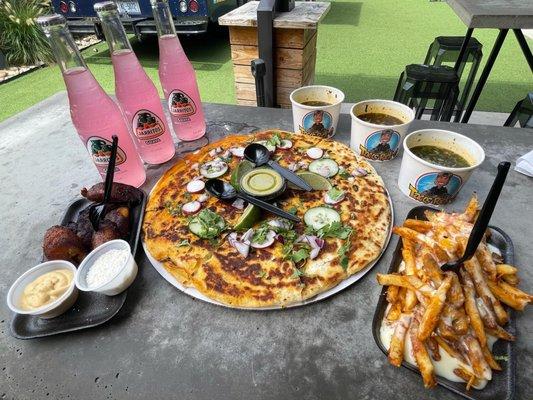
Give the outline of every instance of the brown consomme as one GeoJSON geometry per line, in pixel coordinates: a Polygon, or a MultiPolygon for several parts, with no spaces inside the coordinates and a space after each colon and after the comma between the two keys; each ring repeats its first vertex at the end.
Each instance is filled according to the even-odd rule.
{"type": "Polygon", "coordinates": [[[302,105],[319,107],[323,107],[332,105],[332,104],[327,102],[321,101],[304,101],[306,102],[301,102],[302,105]]]}
{"type": "Polygon", "coordinates": [[[460,155],[454,152],[444,148],[436,146],[426,145],[422,145],[420,146],[415,146],[410,148],[411,152],[422,159],[434,164],[446,167],[455,168],[462,168],[471,166],[471,164],[464,158],[460,155]]]}
{"type": "Polygon", "coordinates": [[[383,113],[366,113],[357,116],[357,118],[370,123],[380,125],[400,125],[404,123],[404,121],[396,117],[383,113]]]}

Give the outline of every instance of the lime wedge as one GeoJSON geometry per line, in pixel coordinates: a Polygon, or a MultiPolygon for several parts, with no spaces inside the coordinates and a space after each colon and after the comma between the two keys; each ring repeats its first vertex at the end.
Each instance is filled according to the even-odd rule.
{"type": "Polygon", "coordinates": [[[252,227],[256,222],[260,220],[261,216],[261,209],[253,204],[248,204],[243,213],[239,219],[234,226],[234,230],[239,231],[244,231],[252,227]]]}
{"type": "MultiPolygon", "coordinates": [[[[313,188],[313,190],[331,190],[332,186],[328,179],[318,174],[312,172],[306,171],[299,171],[295,173],[313,188]]],[[[292,189],[301,189],[290,182],[288,182],[288,187],[292,189]]]]}
{"type": "Polygon", "coordinates": [[[230,181],[231,185],[237,189],[239,189],[239,183],[242,177],[243,176],[254,168],[254,164],[251,162],[247,160],[242,160],[233,171],[231,175],[230,181]]]}

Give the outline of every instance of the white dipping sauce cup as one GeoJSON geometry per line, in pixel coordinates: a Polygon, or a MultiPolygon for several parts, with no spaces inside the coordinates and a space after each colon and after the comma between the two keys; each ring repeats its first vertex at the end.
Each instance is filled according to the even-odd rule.
{"type": "Polygon", "coordinates": [[[45,319],[49,319],[64,313],[74,304],[78,297],[78,290],[75,285],[74,280],[74,276],[76,273],[76,268],[71,262],[60,260],[55,260],[42,263],[30,269],[23,274],[16,280],[8,291],[7,300],[8,307],[15,313],[25,315],[30,315],[45,319]],[[22,309],[20,305],[20,300],[26,286],[39,277],[49,272],[64,269],[70,270],[73,274],[73,278],[69,287],[59,298],[43,306],[33,310],[22,309]]]}
{"type": "Polygon", "coordinates": [[[127,289],[134,281],[138,271],[138,267],[132,254],[130,245],[126,241],[119,239],[115,239],[104,243],[96,248],[90,253],[85,258],[78,268],[75,280],[77,288],[82,291],[91,291],[104,294],[110,296],[116,295],[127,289]],[[103,283],[97,287],[89,287],[86,281],[87,273],[98,258],[110,250],[126,250],[129,256],[125,263],[118,268],[116,274],[108,281],[103,283]]]}
{"type": "Polygon", "coordinates": [[[366,100],[355,104],[350,111],[351,117],[351,136],[350,147],[358,154],[367,159],[375,161],[387,161],[392,159],[397,155],[410,124],[414,120],[415,114],[413,110],[404,104],[388,100],[366,100]],[[380,113],[389,115],[397,118],[404,122],[400,124],[394,125],[384,125],[376,124],[361,120],[358,116],[368,113],[380,113]]]}
{"type": "Polygon", "coordinates": [[[452,201],[469,178],[472,173],[485,159],[485,153],[481,146],[473,140],[456,132],[434,129],[426,129],[413,132],[406,136],[404,143],[404,152],[400,169],[398,184],[401,191],[407,196],[417,201],[425,204],[442,205],[452,201]],[[459,168],[443,167],[424,160],[413,154],[410,148],[423,145],[442,147],[460,155],[470,163],[469,167],[459,168]]]}
{"type": "Polygon", "coordinates": [[[293,91],[290,96],[292,108],[294,128],[294,132],[327,138],[331,137],[335,134],[338,123],[341,105],[345,97],[343,92],[338,89],[326,86],[315,85],[302,87],[293,91]],[[326,106],[313,106],[300,104],[309,101],[318,101],[330,104],[326,106]]]}

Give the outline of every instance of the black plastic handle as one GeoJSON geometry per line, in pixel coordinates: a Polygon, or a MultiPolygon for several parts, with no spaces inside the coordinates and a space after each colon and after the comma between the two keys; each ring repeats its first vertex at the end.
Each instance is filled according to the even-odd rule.
{"type": "MultiPolygon", "coordinates": [[[[511,163],[506,161],[507,162],[501,162],[498,166],[498,171],[495,179],[473,227],[463,255],[455,264],[457,265],[470,259],[475,253],[486,231],[507,176],[511,163]]],[[[446,265],[441,269],[446,270],[450,270],[454,268],[446,268],[446,265]]]]}
{"type": "Polygon", "coordinates": [[[312,187],[305,181],[297,175],[289,170],[283,167],[273,160],[269,160],[267,163],[270,167],[282,175],[286,179],[297,186],[307,191],[311,191],[312,187]]]}
{"type": "Polygon", "coordinates": [[[114,174],[116,162],[116,157],[118,145],[118,138],[115,134],[112,137],[112,146],[110,158],[108,165],[108,168],[106,172],[106,177],[104,187],[104,194],[103,203],[105,204],[109,202],[111,195],[112,186],[114,178],[114,174]]]}
{"type": "Polygon", "coordinates": [[[239,192],[237,196],[248,202],[255,205],[283,218],[285,218],[295,222],[300,222],[300,218],[277,207],[264,201],[252,196],[242,192],[239,192]]]}

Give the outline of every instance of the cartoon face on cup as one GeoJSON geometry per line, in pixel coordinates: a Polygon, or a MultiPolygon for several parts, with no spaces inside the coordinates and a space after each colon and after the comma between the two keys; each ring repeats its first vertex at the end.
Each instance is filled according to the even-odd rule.
{"type": "Polygon", "coordinates": [[[400,170],[398,184],[402,192],[409,197],[424,204],[441,205],[451,202],[457,195],[474,170],[483,162],[485,155],[480,145],[467,137],[451,131],[431,129],[414,131],[406,137],[404,143],[404,153],[400,170]]]}
{"type": "Polygon", "coordinates": [[[332,87],[318,86],[308,86],[297,89],[292,92],[290,96],[293,113],[294,131],[299,133],[328,138],[332,137],[335,133],[339,117],[341,104],[344,99],[344,94],[338,89],[332,87]]]}
{"type": "Polygon", "coordinates": [[[367,100],[355,104],[351,111],[352,124],[351,125],[351,148],[360,155],[370,160],[377,161],[385,161],[393,159],[398,153],[403,139],[408,129],[409,125],[414,118],[414,111],[403,104],[387,100],[367,100]]]}

